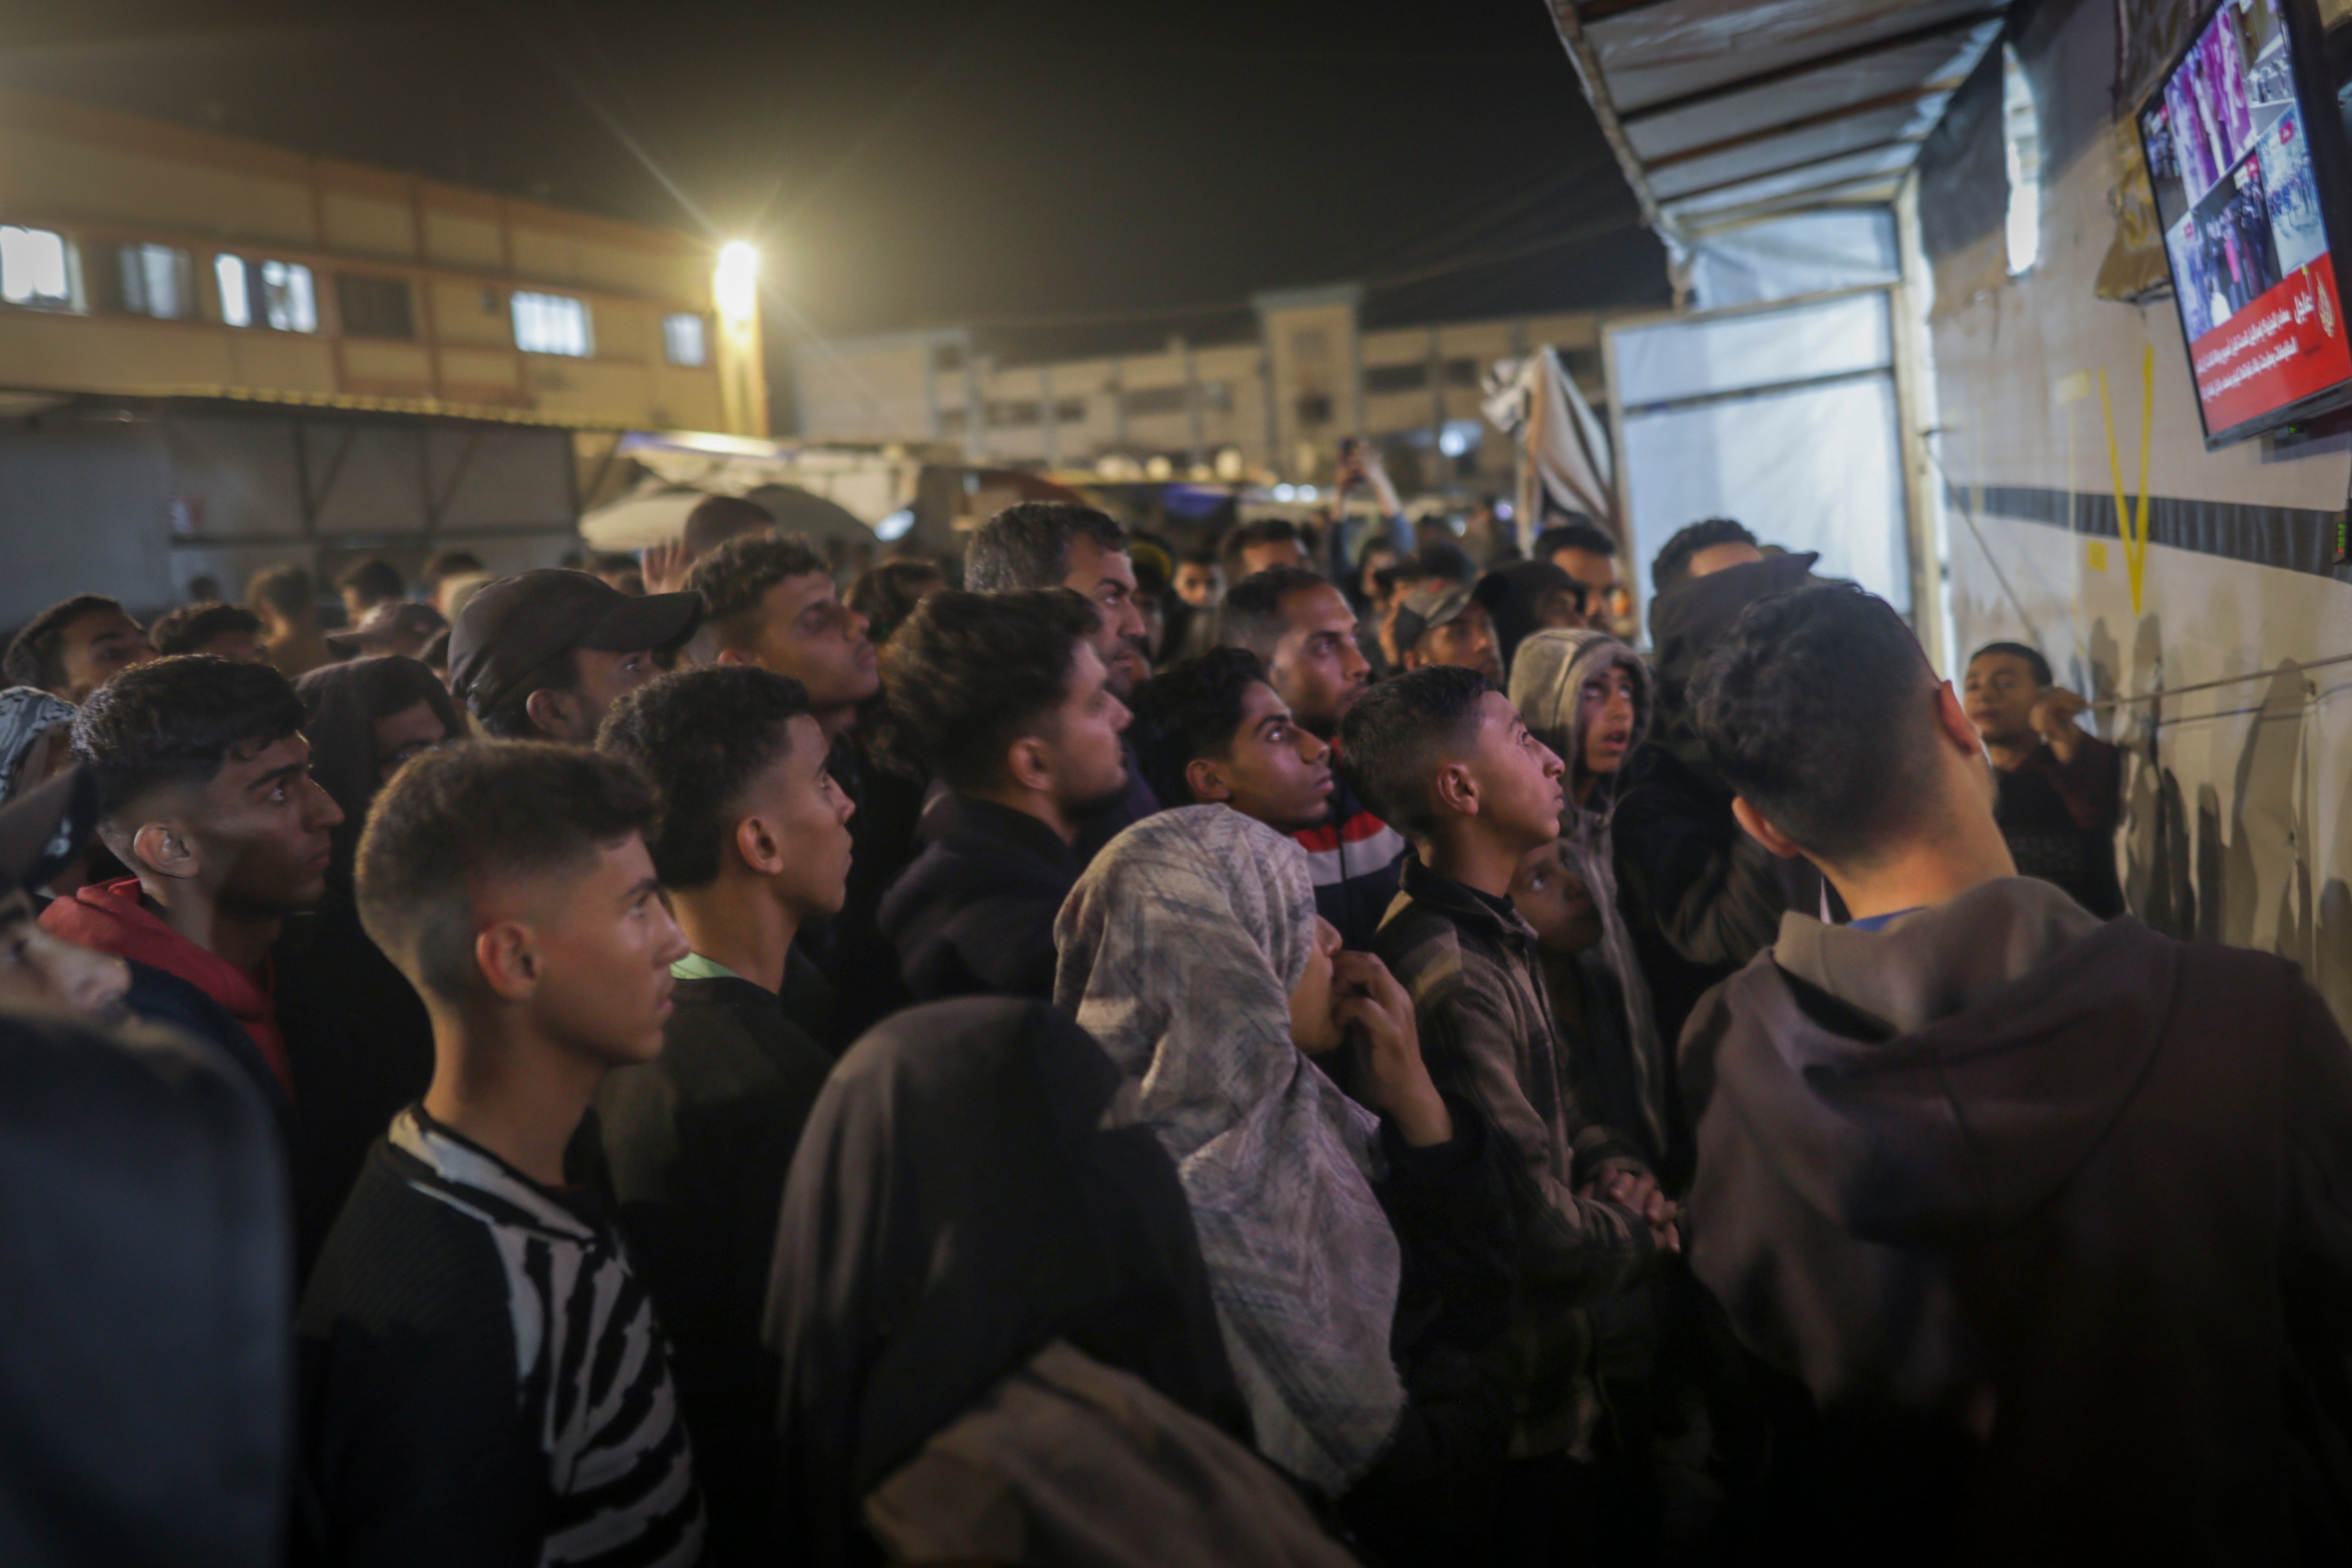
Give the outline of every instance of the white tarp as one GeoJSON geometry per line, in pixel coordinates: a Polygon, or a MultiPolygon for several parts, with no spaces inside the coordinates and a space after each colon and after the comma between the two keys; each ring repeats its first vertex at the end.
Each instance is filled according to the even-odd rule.
{"type": "Polygon", "coordinates": [[[1521,447],[1517,522],[1521,550],[1530,551],[1535,534],[1544,527],[1545,501],[1558,509],[1584,513],[1621,540],[1625,537],[1617,508],[1614,464],[1605,429],[1563,367],[1555,348],[1547,347],[1516,363],[1505,362],[1489,374],[1483,408],[1488,419],[1521,447]]]}
{"type": "MultiPolygon", "coordinates": [[[[630,432],[620,439],[614,455],[635,461],[669,486],[707,494],[742,496],[765,486],[787,485],[835,502],[870,527],[913,503],[922,464],[919,456],[896,447],[809,446],[712,434],[630,432]]],[[[643,498],[633,496],[583,517],[581,531],[594,547],[616,549],[643,547],[598,544],[589,533],[590,522],[643,498]]],[[[650,516],[640,508],[626,515],[639,520],[650,516]]]]}

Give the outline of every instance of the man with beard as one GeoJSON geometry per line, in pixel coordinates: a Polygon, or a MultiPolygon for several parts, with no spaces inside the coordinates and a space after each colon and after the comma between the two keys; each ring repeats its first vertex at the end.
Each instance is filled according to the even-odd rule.
{"type": "MultiPolygon", "coordinates": [[[[1276,567],[1247,577],[1229,590],[1222,609],[1219,643],[1250,650],[1265,665],[1268,683],[1301,727],[1328,742],[1336,742],[1341,721],[1367,689],[1370,668],[1355,641],[1355,616],[1337,586],[1302,567],[1276,567]]],[[[1339,931],[1346,948],[1368,952],[1384,912],[1399,890],[1399,863],[1411,850],[1406,841],[1359,800],[1341,774],[1331,795],[1328,813],[1321,822],[1292,834],[1307,852],[1319,914],[1339,931]]]]}
{"type": "Polygon", "coordinates": [[[897,953],[905,987],[918,1003],[974,993],[1051,998],[1055,965],[1053,921],[1084,865],[1076,848],[1082,823],[1129,791],[1130,774],[1121,737],[1130,717],[1097,650],[1101,616],[1076,593],[1055,589],[985,594],[949,591],[929,596],[894,637],[885,655],[885,683],[892,719],[950,793],[926,810],[919,832],[926,847],[882,898],[878,925],[897,953]]]}
{"type": "MultiPolygon", "coordinates": [[[[1021,502],[995,514],[974,533],[966,553],[965,587],[982,595],[1061,587],[1075,591],[1095,607],[1100,617],[1090,641],[1106,671],[1108,693],[1123,705],[1132,702],[1137,687],[1150,675],[1145,622],[1137,599],[1136,575],[1126,533],[1114,520],[1095,509],[1070,502],[1021,502]]],[[[1161,807],[1129,748],[1124,757],[1128,783],[1122,793],[1081,825],[1076,846],[1082,863],[1124,827],[1161,807]]]]}

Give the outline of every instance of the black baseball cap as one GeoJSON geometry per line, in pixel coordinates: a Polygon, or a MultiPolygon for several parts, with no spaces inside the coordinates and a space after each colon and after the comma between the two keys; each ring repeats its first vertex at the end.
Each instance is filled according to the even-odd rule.
{"type": "Polygon", "coordinates": [[[92,836],[100,812],[97,779],[86,766],[75,765],[0,806],[0,897],[15,890],[33,891],[41,888],[79,856],[92,836]]]}
{"type": "Polygon", "coordinates": [[[701,619],[702,601],[695,592],[629,596],[583,570],[551,568],[529,571],[487,583],[466,603],[452,629],[448,647],[451,689],[478,719],[486,718],[542,667],[575,648],[626,653],[668,647],[690,636],[701,619]]]}

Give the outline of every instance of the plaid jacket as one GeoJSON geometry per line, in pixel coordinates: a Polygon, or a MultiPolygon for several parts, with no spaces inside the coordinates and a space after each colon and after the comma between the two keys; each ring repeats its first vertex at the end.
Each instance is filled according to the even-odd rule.
{"type": "Polygon", "coordinates": [[[1514,1452],[1522,1455],[1581,1449],[1599,1414],[1589,1307],[1627,1287],[1655,1250],[1647,1226],[1631,1211],[1612,1202],[1579,1195],[1573,1188],[1604,1158],[1641,1163],[1638,1151],[1578,1112],[1540,967],[1535,932],[1515,911],[1507,918],[1463,887],[1429,870],[1416,856],[1404,859],[1402,889],[1380,928],[1374,950],[1413,997],[1423,1055],[1439,1089],[1476,1103],[1502,1133],[1519,1200],[1521,1290],[1518,1333],[1527,1354],[1528,1377],[1514,1452]]]}

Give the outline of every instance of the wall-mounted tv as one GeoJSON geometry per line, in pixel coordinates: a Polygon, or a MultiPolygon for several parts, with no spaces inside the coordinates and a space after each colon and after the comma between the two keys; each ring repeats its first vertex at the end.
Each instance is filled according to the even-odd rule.
{"type": "Polygon", "coordinates": [[[2341,130],[2312,0],[2221,0],[2192,31],[2185,48],[2137,113],[2209,448],[2221,447],[2352,403],[2352,356],[2331,236],[2350,233],[2340,214],[2341,130]]]}

